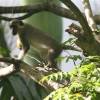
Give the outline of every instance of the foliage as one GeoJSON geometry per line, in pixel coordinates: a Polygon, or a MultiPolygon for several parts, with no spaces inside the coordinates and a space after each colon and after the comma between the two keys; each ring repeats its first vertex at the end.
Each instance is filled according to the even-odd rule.
{"type": "Polygon", "coordinates": [[[55,82],[60,84],[62,88],[65,84],[66,86],[70,81],[70,75],[66,72],[57,72],[59,73],[54,73],[50,75],[43,77],[40,81],[40,83],[44,84],[45,83],[49,84],[51,82],[55,82]]]}
{"type": "Polygon", "coordinates": [[[67,83],[67,87],[65,83],[63,86],[64,87],[59,88],[48,95],[44,100],[87,100],[85,99],[92,100],[99,100],[100,94],[100,67],[99,69],[100,63],[100,57],[98,56],[89,56],[91,57],[87,57],[86,60],[81,63],[83,64],[79,66],[78,66],[70,72],[66,73],[65,72],[61,72],[47,76],[42,79],[42,82],[49,81],[51,81],[49,80],[60,82],[56,80],[60,80],[61,83],[61,80],[66,80],[67,78],[68,82],[70,79],[70,81],[71,82],[67,83]],[[84,62],[84,65],[83,63],[84,62]]]}
{"type": "Polygon", "coordinates": [[[70,38],[62,44],[67,45],[72,45],[70,46],[75,45],[75,43],[77,39],[78,38],[70,38]]]}
{"type": "MultiPolygon", "coordinates": [[[[82,60],[82,57],[79,55],[67,55],[63,56],[59,56],[56,60],[56,61],[60,62],[64,60],[66,60],[67,63],[69,60],[75,61],[74,62],[78,60],[82,60]]],[[[67,46],[73,46],[74,48],[75,44],[75,43],[77,39],[77,38],[70,38],[63,43],[62,44],[62,45],[67,46]]]]}
{"type": "MultiPolygon", "coordinates": [[[[20,72],[19,72],[7,77],[0,80],[0,87],[1,91],[0,96],[0,100],[11,100],[12,98],[18,100],[42,100],[44,97],[44,100],[99,100],[100,94],[100,67],[99,69],[100,63],[100,57],[98,56],[89,56],[84,59],[81,64],[74,69],[70,72],[62,72],[54,73],[50,75],[43,77],[40,81],[40,83],[44,85],[44,83],[49,84],[55,82],[54,86],[55,88],[55,84],[58,84],[58,89],[55,90],[48,95],[48,91],[42,86],[41,85],[20,72]]],[[[59,41],[61,41],[62,31],[62,21],[59,17],[47,12],[42,12],[44,13],[41,13],[32,17],[32,19],[30,19],[27,21],[31,24],[35,23],[34,24],[35,26],[39,28],[43,31],[51,33],[54,38],[59,41]],[[33,19],[33,17],[34,17],[34,21],[33,19]],[[52,23],[53,21],[53,25],[52,23]]],[[[78,19],[78,20],[82,26],[84,32],[86,32],[90,34],[91,31],[86,31],[90,29],[89,28],[83,16],[80,11],[70,0],[66,2],[66,0],[59,0],[65,3],[76,16],[78,19]],[[72,7],[71,5],[72,3],[72,7]]],[[[9,53],[9,50],[7,49],[5,41],[3,37],[3,32],[0,32],[0,55],[6,56],[7,55],[6,53],[10,54],[9,53]],[[3,38],[3,42],[2,40],[3,38]]],[[[39,58],[40,55],[39,55],[37,51],[33,50],[35,52],[34,53],[30,51],[29,52],[30,55],[34,55],[33,59],[25,59],[23,60],[28,60],[29,65],[33,65],[33,62],[41,62],[42,58],[39,58]],[[40,59],[35,59],[38,58],[40,59]]],[[[71,59],[74,61],[76,61],[78,59],[82,60],[82,58],[81,57],[77,55],[75,55],[71,56],[59,57],[58,60],[66,59],[66,63],[67,62],[71,59]]],[[[74,46],[76,41],[76,39],[72,39],[72,38],[62,43],[65,45],[69,45],[74,46]]],[[[82,43],[82,39],[84,43],[84,38],[85,40],[87,39],[88,41],[88,38],[84,37],[82,32],[82,34],[74,34],[79,38],[78,41],[82,43]]],[[[92,51],[93,55],[97,54],[97,51],[96,53],[94,52],[95,48],[95,46],[93,46],[91,50],[88,52],[92,51]]],[[[83,51],[88,51],[87,45],[83,43],[83,45],[82,46],[86,48],[86,50],[83,48],[83,51]]],[[[97,42],[91,41],[89,43],[89,48],[90,46],[91,48],[90,43],[95,43],[93,44],[97,45],[97,42]]],[[[29,0],[25,0],[29,2],[32,1],[33,3],[33,0],[28,1],[29,0]]],[[[41,2],[41,0],[38,0],[38,2],[41,2]]],[[[54,3],[58,3],[57,2],[56,0],[55,1],[54,3]]],[[[47,0],[43,0],[42,2],[46,1],[47,0]]],[[[78,46],[81,47],[80,43],[78,46]]],[[[36,0],[34,0],[34,4],[36,0]]],[[[60,4],[59,1],[58,4],[60,4]]],[[[99,30],[96,31],[99,32],[99,30]]],[[[88,42],[86,41],[85,41],[86,43],[88,42]]],[[[96,50],[99,51],[100,51],[100,50],[96,50]]]]}
{"type": "Polygon", "coordinates": [[[40,85],[34,81],[32,80],[20,73],[17,73],[4,79],[0,81],[1,94],[0,95],[0,100],[11,100],[11,98],[16,98],[16,100],[40,100],[45,97],[48,93],[45,88],[40,85]]]}
{"type": "Polygon", "coordinates": [[[0,55],[7,56],[9,55],[9,50],[6,48],[0,47],[0,55]]]}
{"type": "Polygon", "coordinates": [[[7,56],[9,56],[9,51],[5,41],[3,32],[3,28],[0,22],[0,55],[7,56]]]}
{"type": "Polygon", "coordinates": [[[98,56],[91,56],[84,59],[84,60],[80,65],[75,67],[71,72],[62,72],[54,73],[50,75],[43,77],[40,81],[40,83],[44,84],[45,83],[55,82],[59,84],[62,84],[61,87],[59,87],[48,95],[48,92],[41,86],[37,83],[32,80],[29,80],[28,77],[27,77],[20,73],[17,73],[11,76],[7,77],[0,82],[1,92],[0,99],[4,100],[8,100],[12,97],[15,97],[16,99],[17,100],[37,100],[35,99],[42,100],[44,97],[44,100],[87,100],[85,99],[92,100],[99,100],[100,92],[100,67],[99,69],[100,63],[100,57],[98,56]]]}

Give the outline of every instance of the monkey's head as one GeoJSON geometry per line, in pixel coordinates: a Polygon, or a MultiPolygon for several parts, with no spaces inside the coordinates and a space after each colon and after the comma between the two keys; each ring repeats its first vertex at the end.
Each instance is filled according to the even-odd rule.
{"type": "Polygon", "coordinates": [[[24,25],[23,21],[16,19],[12,21],[10,25],[10,28],[12,28],[12,34],[15,35],[18,33],[18,29],[19,27],[23,27],[24,25]]]}

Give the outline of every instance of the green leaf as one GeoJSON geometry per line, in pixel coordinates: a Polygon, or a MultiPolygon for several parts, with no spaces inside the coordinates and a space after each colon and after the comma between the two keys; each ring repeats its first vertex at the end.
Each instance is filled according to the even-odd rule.
{"type": "Polygon", "coordinates": [[[17,100],[34,100],[31,94],[31,93],[28,88],[26,84],[27,83],[22,82],[24,81],[18,77],[17,78],[14,74],[12,77],[11,75],[8,79],[8,80],[10,83],[15,93],[17,98],[19,99],[17,100]]]}
{"type": "Polygon", "coordinates": [[[10,51],[9,52],[8,48],[6,48],[0,47],[0,55],[7,56],[9,55],[10,51]]]}
{"type": "Polygon", "coordinates": [[[43,60],[42,56],[41,58],[39,51],[38,53],[38,50],[34,49],[36,48],[31,47],[27,54],[25,56],[23,60],[24,62],[31,66],[37,65],[41,63],[43,60]]]}
{"type": "Polygon", "coordinates": [[[67,56],[63,57],[65,56],[60,56],[56,58],[56,61],[59,62],[63,61],[66,57],[67,56]]]}
{"type": "MultiPolygon", "coordinates": [[[[3,81],[3,86],[1,90],[0,99],[1,100],[11,100],[11,97],[14,97],[15,99],[15,95],[12,87],[11,86],[11,85],[6,79],[4,83],[3,81]]],[[[17,99],[16,98],[16,100],[17,100],[17,99]]]]}
{"type": "Polygon", "coordinates": [[[72,56],[67,56],[66,58],[66,62],[68,62],[70,60],[77,61],[78,60],[82,60],[82,57],[79,55],[70,55],[72,56]]]}
{"type": "Polygon", "coordinates": [[[17,76],[20,77],[27,86],[29,90],[34,98],[34,100],[37,100],[35,99],[40,100],[43,98],[48,95],[48,91],[42,86],[40,84],[29,78],[27,80],[27,78],[22,75],[24,74],[18,73],[17,76]]]}
{"type": "Polygon", "coordinates": [[[75,43],[77,39],[78,38],[70,38],[67,40],[62,44],[67,45],[71,45],[75,44],[75,43]]]}

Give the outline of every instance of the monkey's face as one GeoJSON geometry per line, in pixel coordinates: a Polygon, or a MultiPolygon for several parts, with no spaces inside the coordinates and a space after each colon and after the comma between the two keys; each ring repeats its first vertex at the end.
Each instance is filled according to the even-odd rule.
{"type": "Polygon", "coordinates": [[[11,29],[12,27],[12,34],[15,35],[17,34],[18,30],[18,28],[24,26],[24,23],[20,20],[15,19],[15,20],[12,21],[10,27],[11,29]]]}

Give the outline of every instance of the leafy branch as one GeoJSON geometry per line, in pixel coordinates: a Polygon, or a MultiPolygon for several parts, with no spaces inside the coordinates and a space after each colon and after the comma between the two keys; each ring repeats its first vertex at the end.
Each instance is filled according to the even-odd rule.
{"type": "MultiPolygon", "coordinates": [[[[100,67],[99,69],[98,64],[100,65],[99,61],[100,57],[98,56],[92,57],[94,56],[87,58],[90,59],[90,62],[86,64],[85,62],[81,67],[78,66],[70,72],[66,73],[64,72],[60,73],[52,74],[44,78],[43,79],[44,84],[47,80],[52,82],[53,81],[58,80],[62,80],[62,79],[66,80],[66,77],[70,80],[68,84],[66,86],[66,84],[62,87],[60,87],[49,94],[44,100],[54,99],[55,100],[61,99],[66,100],[72,100],[74,99],[81,100],[79,99],[83,100],[90,99],[99,100],[100,92],[100,78],[99,80],[100,74],[100,67]],[[62,77],[64,78],[61,78],[62,77]]],[[[59,84],[61,83],[59,82],[58,82],[59,84]]]]}

